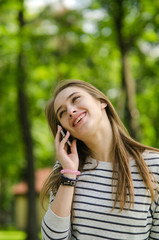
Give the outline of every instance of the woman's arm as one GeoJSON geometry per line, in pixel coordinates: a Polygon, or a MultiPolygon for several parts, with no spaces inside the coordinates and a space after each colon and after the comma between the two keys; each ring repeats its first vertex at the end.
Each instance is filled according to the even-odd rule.
{"type": "MultiPolygon", "coordinates": [[[[54,199],[50,205],[48,210],[46,213],[42,223],[42,233],[43,239],[47,240],[48,239],[67,239],[69,238],[70,230],[70,220],[72,201],[73,201],[74,187],[72,186],[68,186],[60,185],[59,189],[58,190],[54,199]]],[[[78,155],[76,147],[76,143],[75,139],[72,143],[71,148],[71,153],[68,154],[67,151],[66,141],[67,141],[69,137],[69,133],[68,132],[61,142],[59,139],[60,139],[60,133],[61,127],[58,127],[58,131],[55,140],[56,155],[61,164],[64,170],[65,169],[78,170],[78,166],[79,162],[78,155]]],[[[75,179],[76,179],[76,175],[71,173],[65,173],[64,176],[68,178],[75,179]]]]}
{"type": "Polygon", "coordinates": [[[150,234],[149,239],[159,239],[159,197],[158,195],[158,199],[152,203],[151,207],[152,217],[152,225],[150,234]]]}
{"type": "MultiPolygon", "coordinates": [[[[66,136],[64,137],[62,141],[60,141],[60,134],[61,128],[59,125],[58,128],[57,134],[55,138],[55,145],[57,158],[60,162],[64,170],[65,169],[78,170],[79,161],[78,156],[76,145],[76,140],[73,141],[71,147],[71,153],[67,154],[67,143],[66,143],[69,137],[69,133],[67,132],[66,136]]],[[[74,186],[66,186],[60,185],[60,186],[53,202],[51,206],[51,210],[57,215],[61,217],[66,217],[70,215],[74,190],[74,186]]],[[[65,173],[64,176],[68,178],[75,179],[76,179],[76,175],[71,173],[65,173]]]]}
{"type": "Polygon", "coordinates": [[[70,231],[70,216],[64,217],[60,217],[54,213],[51,209],[51,206],[54,201],[54,197],[51,191],[50,198],[50,202],[49,207],[46,213],[42,222],[41,231],[42,235],[42,239],[44,240],[57,239],[69,239],[70,231]]]}

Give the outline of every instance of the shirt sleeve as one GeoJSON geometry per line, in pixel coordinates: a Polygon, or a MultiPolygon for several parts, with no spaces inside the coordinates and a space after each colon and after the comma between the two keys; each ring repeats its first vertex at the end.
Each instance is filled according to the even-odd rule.
{"type": "Polygon", "coordinates": [[[69,239],[70,229],[70,216],[66,217],[60,217],[55,214],[54,213],[50,208],[50,205],[46,213],[42,222],[41,231],[43,240],[58,239],[68,240],[69,239]]]}
{"type": "MultiPolygon", "coordinates": [[[[54,240],[52,239],[61,240],[69,240],[70,238],[70,227],[71,225],[70,216],[66,217],[62,217],[58,216],[51,210],[50,206],[54,199],[52,192],[50,194],[50,203],[47,211],[42,221],[41,227],[42,239],[45,240],[54,240]]],[[[56,164],[53,170],[57,168],[59,166],[59,162],[56,162],[56,164]]]]}
{"type": "Polygon", "coordinates": [[[158,240],[159,238],[159,197],[158,195],[158,199],[152,203],[151,209],[152,213],[152,225],[149,239],[152,240],[158,240]]]}

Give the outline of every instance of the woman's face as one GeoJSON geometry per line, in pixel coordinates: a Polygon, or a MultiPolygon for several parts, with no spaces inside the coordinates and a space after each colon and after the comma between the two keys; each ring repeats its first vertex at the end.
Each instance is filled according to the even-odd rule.
{"type": "Polygon", "coordinates": [[[106,114],[105,110],[106,104],[106,103],[101,102],[93,97],[86,91],[79,87],[68,87],[60,92],[57,96],[55,100],[54,105],[55,113],[58,119],[62,126],[70,132],[72,136],[81,140],[84,140],[88,134],[92,134],[95,130],[96,131],[102,120],[103,114],[106,114]]]}

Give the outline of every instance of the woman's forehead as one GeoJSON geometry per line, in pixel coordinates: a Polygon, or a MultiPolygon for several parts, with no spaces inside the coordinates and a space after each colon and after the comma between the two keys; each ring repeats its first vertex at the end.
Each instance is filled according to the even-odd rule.
{"type": "Polygon", "coordinates": [[[82,88],[80,87],[68,87],[64,89],[58,93],[56,97],[54,103],[54,105],[55,111],[59,104],[61,104],[63,102],[65,102],[68,98],[77,93],[89,94],[88,93],[88,92],[82,88]]]}

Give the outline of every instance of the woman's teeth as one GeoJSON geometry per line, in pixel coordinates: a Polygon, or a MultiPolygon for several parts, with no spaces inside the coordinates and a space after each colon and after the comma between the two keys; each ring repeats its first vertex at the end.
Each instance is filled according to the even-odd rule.
{"type": "Polygon", "coordinates": [[[81,114],[76,120],[75,119],[74,126],[85,116],[85,113],[81,114]]]}

